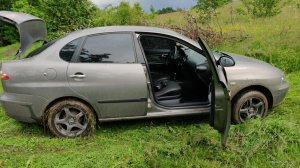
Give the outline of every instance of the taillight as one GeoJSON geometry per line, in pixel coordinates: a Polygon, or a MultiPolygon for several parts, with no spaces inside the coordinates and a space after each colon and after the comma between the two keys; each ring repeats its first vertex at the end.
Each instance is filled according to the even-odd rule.
{"type": "Polygon", "coordinates": [[[0,71],[2,81],[3,80],[9,80],[10,78],[8,74],[2,71],[0,71]]]}

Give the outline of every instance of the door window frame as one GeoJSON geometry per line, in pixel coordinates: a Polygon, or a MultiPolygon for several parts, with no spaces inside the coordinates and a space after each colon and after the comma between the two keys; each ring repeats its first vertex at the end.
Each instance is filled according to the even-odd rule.
{"type": "Polygon", "coordinates": [[[138,46],[142,52],[142,54],[144,58],[145,64],[149,78],[151,87],[148,87],[150,92],[152,96],[151,96],[152,98],[151,99],[155,105],[161,108],[172,110],[189,109],[196,108],[194,109],[203,108],[208,108],[211,106],[210,104],[206,105],[190,106],[186,106],[170,107],[159,104],[154,96],[154,92],[152,88],[152,84],[153,82],[150,74],[150,70],[149,65],[146,58],[146,54],[145,53],[142,45],[140,39],[143,36],[149,36],[153,37],[164,38],[178,42],[192,49],[197,52],[198,52],[206,58],[209,59],[211,59],[212,58],[207,58],[208,56],[200,49],[183,40],[169,35],[163,34],[139,32],[135,32],[135,36],[139,44],[138,46]]]}
{"type": "Polygon", "coordinates": [[[71,63],[73,59],[77,53],[79,49],[80,49],[82,44],[84,40],[84,37],[78,37],[80,38],[76,38],[70,41],[62,47],[60,48],[59,53],[59,59],[65,62],[71,63]],[[72,56],[71,57],[70,61],[68,61],[64,60],[61,56],[61,52],[64,47],[70,43],[74,41],[75,41],[78,40],[78,43],[76,47],[72,56]]]}
{"type": "Polygon", "coordinates": [[[126,34],[131,36],[131,41],[133,48],[132,47],[134,56],[134,62],[130,63],[123,63],[119,62],[113,63],[115,62],[110,63],[106,62],[102,62],[90,63],[92,64],[134,64],[139,63],[140,59],[138,59],[137,49],[134,36],[134,33],[129,31],[122,31],[120,32],[113,32],[97,33],[91,34],[81,37],[82,38],[79,45],[78,46],[70,62],[71,63],[88,63],[90,62],[79,62],[79,57],[80,53],[86,42],[89,37],[104,35],[117,34],[126,34]]]}

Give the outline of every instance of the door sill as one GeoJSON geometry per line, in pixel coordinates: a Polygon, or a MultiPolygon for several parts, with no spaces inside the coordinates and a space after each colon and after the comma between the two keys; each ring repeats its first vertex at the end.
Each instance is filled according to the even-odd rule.
{"type": "Polygon", "coordinates": [[[201,109],[183,110],[184,109],[171,111],[159,112],[151,112],[149,113],[145,116],[140,116],[126,117],[110,118],[106,118],[98,119],[99,122],[104,122],[119,121],[132,120],[145,119],[156,118],[171,117],[186,116],[204,114],[209,114],[210,110],[210,108],[201,108],[201,109]]]}

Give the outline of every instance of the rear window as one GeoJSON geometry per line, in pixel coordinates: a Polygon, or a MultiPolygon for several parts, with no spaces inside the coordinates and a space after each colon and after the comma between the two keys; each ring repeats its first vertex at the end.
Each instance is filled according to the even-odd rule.
{"type": "Polygon", "coordinates": [[[77,40],[74,40],[65,45],[60,51],[60,58],[68,62],[70,62],[75,52],[76,48],[77,48],[79,43],[79,39],[75,39],[77,40]]]}
{"type": "Polygon", "coordinates": [[[52,41],[51,41],[34,50],[25,57],[26,58],[30,58],[41,53],[42,52],[52,45],[57,41],[57,39],[52,41]]]}

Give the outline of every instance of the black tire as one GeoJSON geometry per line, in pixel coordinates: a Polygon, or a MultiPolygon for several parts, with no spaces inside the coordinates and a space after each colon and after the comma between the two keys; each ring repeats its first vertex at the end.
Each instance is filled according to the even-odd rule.
{"type": "Polygon", "coordinates": [[[95,132],[96,124],[96,118],[92,108],[85,104],[77,100],[71,99],[65,99],[67,100],[60,101],[51,106],[47,111],[46,114],[47,125],[52,134],[58,137],[67,137],[71,138],[76,137],[81,137],[93,134],[95,132]]]}
{"type": "Polygon", "coordinates": [[[268,109],[268,101],[265,95],[262,93],[258,91],[251,90],[251,91],[244,92],[238,95],[234,100],[232,106],[232,121],[236,124],[244,123],[247,119],[253,118],[260,117],[262,118],[266,116],[268,109]]]}

